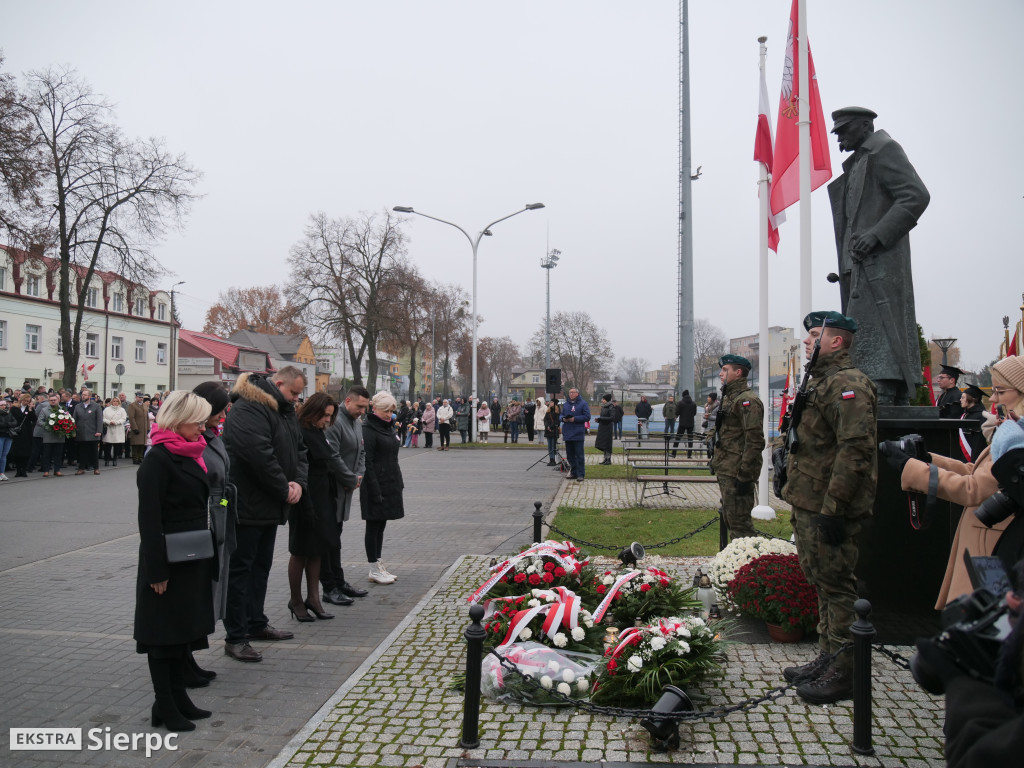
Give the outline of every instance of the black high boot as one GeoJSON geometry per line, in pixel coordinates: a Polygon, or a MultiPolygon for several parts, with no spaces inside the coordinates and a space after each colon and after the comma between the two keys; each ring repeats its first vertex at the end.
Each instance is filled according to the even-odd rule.
{"type": "Polygon", "coordinates": [[[171,674],[170,681],[173,700],[179,712],[191,721],[210,717],[213,712],[196,707],[188,696],[185,684],[185,661],[183,657],[171,661],[171,674]]]}
{"type": "Polygon", "coordinates": [[[192,655],[192,651],[186,651],[184,659],[183,674],[184,683],[187,688],[194,688],[207,687],[212,678],[208,677],[199,667],[192,655]]]}
{"type": "Polygon", "coordinates": [[[158,658],[148,655],[148,662],[155,695],[155,701],[152,707],[151,716],[151,725],[155,727],[164,724],[170,732],[193,731],[196,726],[179,711],[172,692],[171,675],[171,668],[175,661],[170,659],[158,658]]]}
{"type": "Polygon", "coordinates": [[[210,680],[217,678],[217,672],[200,668],[191,651],[187,651],[185,659],[186,667],[193,672],[203,678],[210,680]]]}

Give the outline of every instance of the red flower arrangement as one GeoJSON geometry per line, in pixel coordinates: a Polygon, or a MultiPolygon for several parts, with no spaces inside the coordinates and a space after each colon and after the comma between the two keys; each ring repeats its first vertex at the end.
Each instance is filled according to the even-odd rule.
{"type": "Polygon", "coordinates": [[[735,577],[728,584],[729,597],[743,613],[787,629],[813,630],[818,624],[818,602],[816,589],[808,583],[802,571],[796,554],[767,554],[753,560],[738,570],[735,577]]]}

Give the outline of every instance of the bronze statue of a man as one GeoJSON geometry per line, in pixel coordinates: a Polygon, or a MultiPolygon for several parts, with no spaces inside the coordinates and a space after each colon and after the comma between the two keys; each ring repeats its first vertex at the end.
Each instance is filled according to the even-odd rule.
{"type": "Polygon", "coordinates": [[[858,342],[852,352],[854,364],[878,386],[878,405],[907,405],[921,379],[921,363],[914,301],[909,234],[930,202],[929,193],[902,149],[884,130],[874,131],[875,112],[861,107],[848,107],[831,113],[840,150],[854,153],[843,164],[844,173],[828,186],[837,243],[842,313],[855,319],[859,327],[858,342]]]}

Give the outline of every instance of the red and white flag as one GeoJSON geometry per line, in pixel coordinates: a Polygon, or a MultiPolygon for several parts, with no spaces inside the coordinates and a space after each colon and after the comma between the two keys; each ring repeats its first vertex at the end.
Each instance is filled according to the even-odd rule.
{"type": "Polygon", "coordinates": [[[787,410],[792,399],[790,395],[790,374],[787,370],[787,376],[781,400],[780,409],[780,415],[778,427],[781,430],[787,410]]]}
{"type": "MultiPolygon", "coordinates": [[[[767,87],[764,72],[762,68],[760,79],[759,110],[754,151],[754,160],[762,163],[769,175],[768,188],[768,194],[770,199],[772,187],[772,180],[770,176],[773,164],[773,144],[769,119],[769,108],[767,87]]],[[[784,221],[784,213],[777,217],[772,214],[769,206],[768,221],[768,247],[776,253],[779,241],[778,224],[784,221]]]]}
{"type": "MultiPolygon", "coordinates": [[[[771,211],[775,215],[798,201],[800,193],[799,170],[799,109],[798,0],[793,0],[777,121],[774,160],[772,171],[771,211]]],[[[810,89],[809,97],[811,158],[811,191],[817,188],[831,178],[832,173],[828,145],[828,131],[824,120],[813,60],[808,42],[808,65],[810,89]]]]}

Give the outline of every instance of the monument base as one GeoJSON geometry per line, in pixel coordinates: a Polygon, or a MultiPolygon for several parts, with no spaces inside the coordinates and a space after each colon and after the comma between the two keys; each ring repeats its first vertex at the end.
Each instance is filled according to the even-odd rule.
{"type": "MultiPolygon", "coordinates": [[[[924,514],[924,524],[919,530],[912,525],[907,493],[901,489],[900,475],[879,455],[878,483],[872,518],[866,522],[861,537],[860,554],[857,572],[859,593],[872,602],[879,642],[904,642],[915,626],[920,625],[920,634],[932,634],[931,627],[938,628],[938,613],[934,608],[952,546],[953,537],[963,511],[962,507],[937,498],[934,508],[926,511],[923,496],[919,507],[924,514]]],[[[928,452],[946,456],[959,457],[958,430],[965,425],[960,419],[939,419],[937,407],[881,406],[879,410],[878,441],[894,440],[909,434],[921,434],[928,452]]]]}

